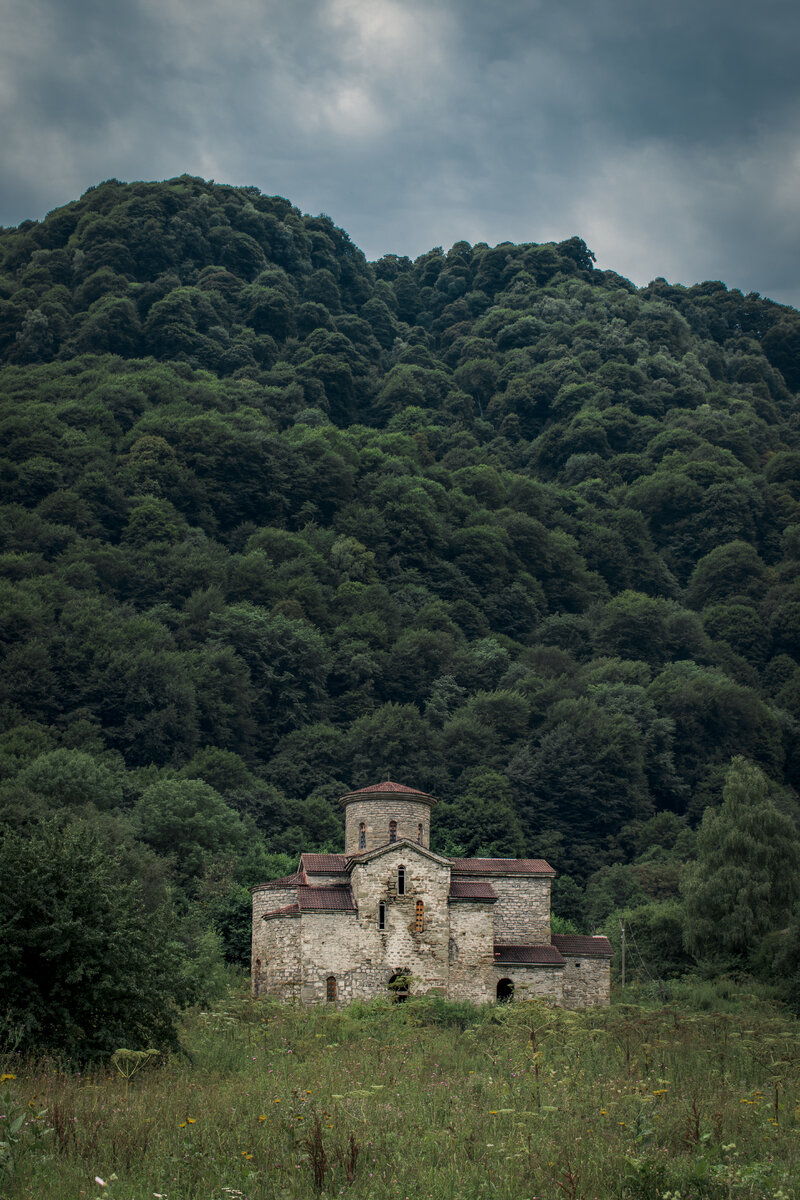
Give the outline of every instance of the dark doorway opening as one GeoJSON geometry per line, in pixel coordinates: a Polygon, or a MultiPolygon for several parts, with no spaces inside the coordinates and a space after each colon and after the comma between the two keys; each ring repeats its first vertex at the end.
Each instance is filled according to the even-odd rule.
{"type": "Polygon", "coordinates": [[[498,981],[496,994],[498,1002],[509,1002],[513,999],[515,986],[512,980],[508,978],[504,978],[498,981]]]}
{"type": "Polygon", "coordinates": [[[388,987],[394,1003],[403,1003],[408,999],[409,993],[409,980],[407,975],[401,971],[392,975],[388,982],[388,987]]]}

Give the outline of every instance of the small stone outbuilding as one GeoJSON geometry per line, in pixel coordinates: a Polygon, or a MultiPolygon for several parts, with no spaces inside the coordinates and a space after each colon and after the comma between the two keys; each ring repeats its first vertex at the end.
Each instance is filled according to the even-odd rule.
{"type": "Polygon", "coordinates": [[[611,945],[606,937],[551,934],[550,890],[555,871],[542,859],[447,858],[430,850],[430,815],[436,799],[415,789],[388,780],[341,797],[345,811],[345,853],[339,854],[302,853],[296,873],[253,887],[252,993],[305,1003],[341,1003],[383,995],[431,994],[479,1003],[537,996],[572,1009],[609,1003],[611,945]]]}

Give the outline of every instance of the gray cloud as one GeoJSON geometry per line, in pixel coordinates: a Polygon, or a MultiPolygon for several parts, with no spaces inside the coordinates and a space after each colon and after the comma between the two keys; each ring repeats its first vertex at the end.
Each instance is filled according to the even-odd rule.
{"type": "Polygon", "coordinates": [[[710,278],[800,304],[800,85],[794,59],[800,33],[800,8],[783,0],[763,0],[758,9],[726,0],[561,0],[501,0],[493,5],[468,0],[225,0],[6,0],[0,90],[5,132],[0,158],[0,220],[11,224],[65,202],[102,178],[162,178],[186,172],[284,194],[306,211],[327,211],[372,258],[387,251],[413,255],[452,241],[546,240],[581,234],[605,265],[644,283],[657,274],[684,283],[710,278]]]}

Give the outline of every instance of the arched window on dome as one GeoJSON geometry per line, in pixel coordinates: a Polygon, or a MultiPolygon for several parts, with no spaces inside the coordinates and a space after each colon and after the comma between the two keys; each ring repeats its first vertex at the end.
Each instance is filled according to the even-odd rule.
{"type": "Polygon", "coordinates": [[[394,844],[397,840],[397,822],[393,820],[389,824],[389,842],[394,844]]]}
{"type": "Polygon", "coordinates": [[[422,823],[418,823],[418,831],[417,840],[418,844],[423,844],[423,827],[422,823]]]}
{"type": "Polygon", "coordinates": [[[359,849],[361,850],[366,849],[366,826],[364,822],[361,822],[359,828],[359,849]]]}

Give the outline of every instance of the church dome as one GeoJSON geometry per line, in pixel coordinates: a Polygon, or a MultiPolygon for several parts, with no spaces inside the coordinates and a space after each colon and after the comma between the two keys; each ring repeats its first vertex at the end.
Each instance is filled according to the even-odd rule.
{"type": "Polygon", "coordinates": [[[410,840],[429,849],[430,842],[430,811],[437,802],[435,797],[418,789],[390,780],[386,780],[347,793],[340,798],[340,802],[345,808],[345,853],[352,856],[399,840],[410,840]]]}

